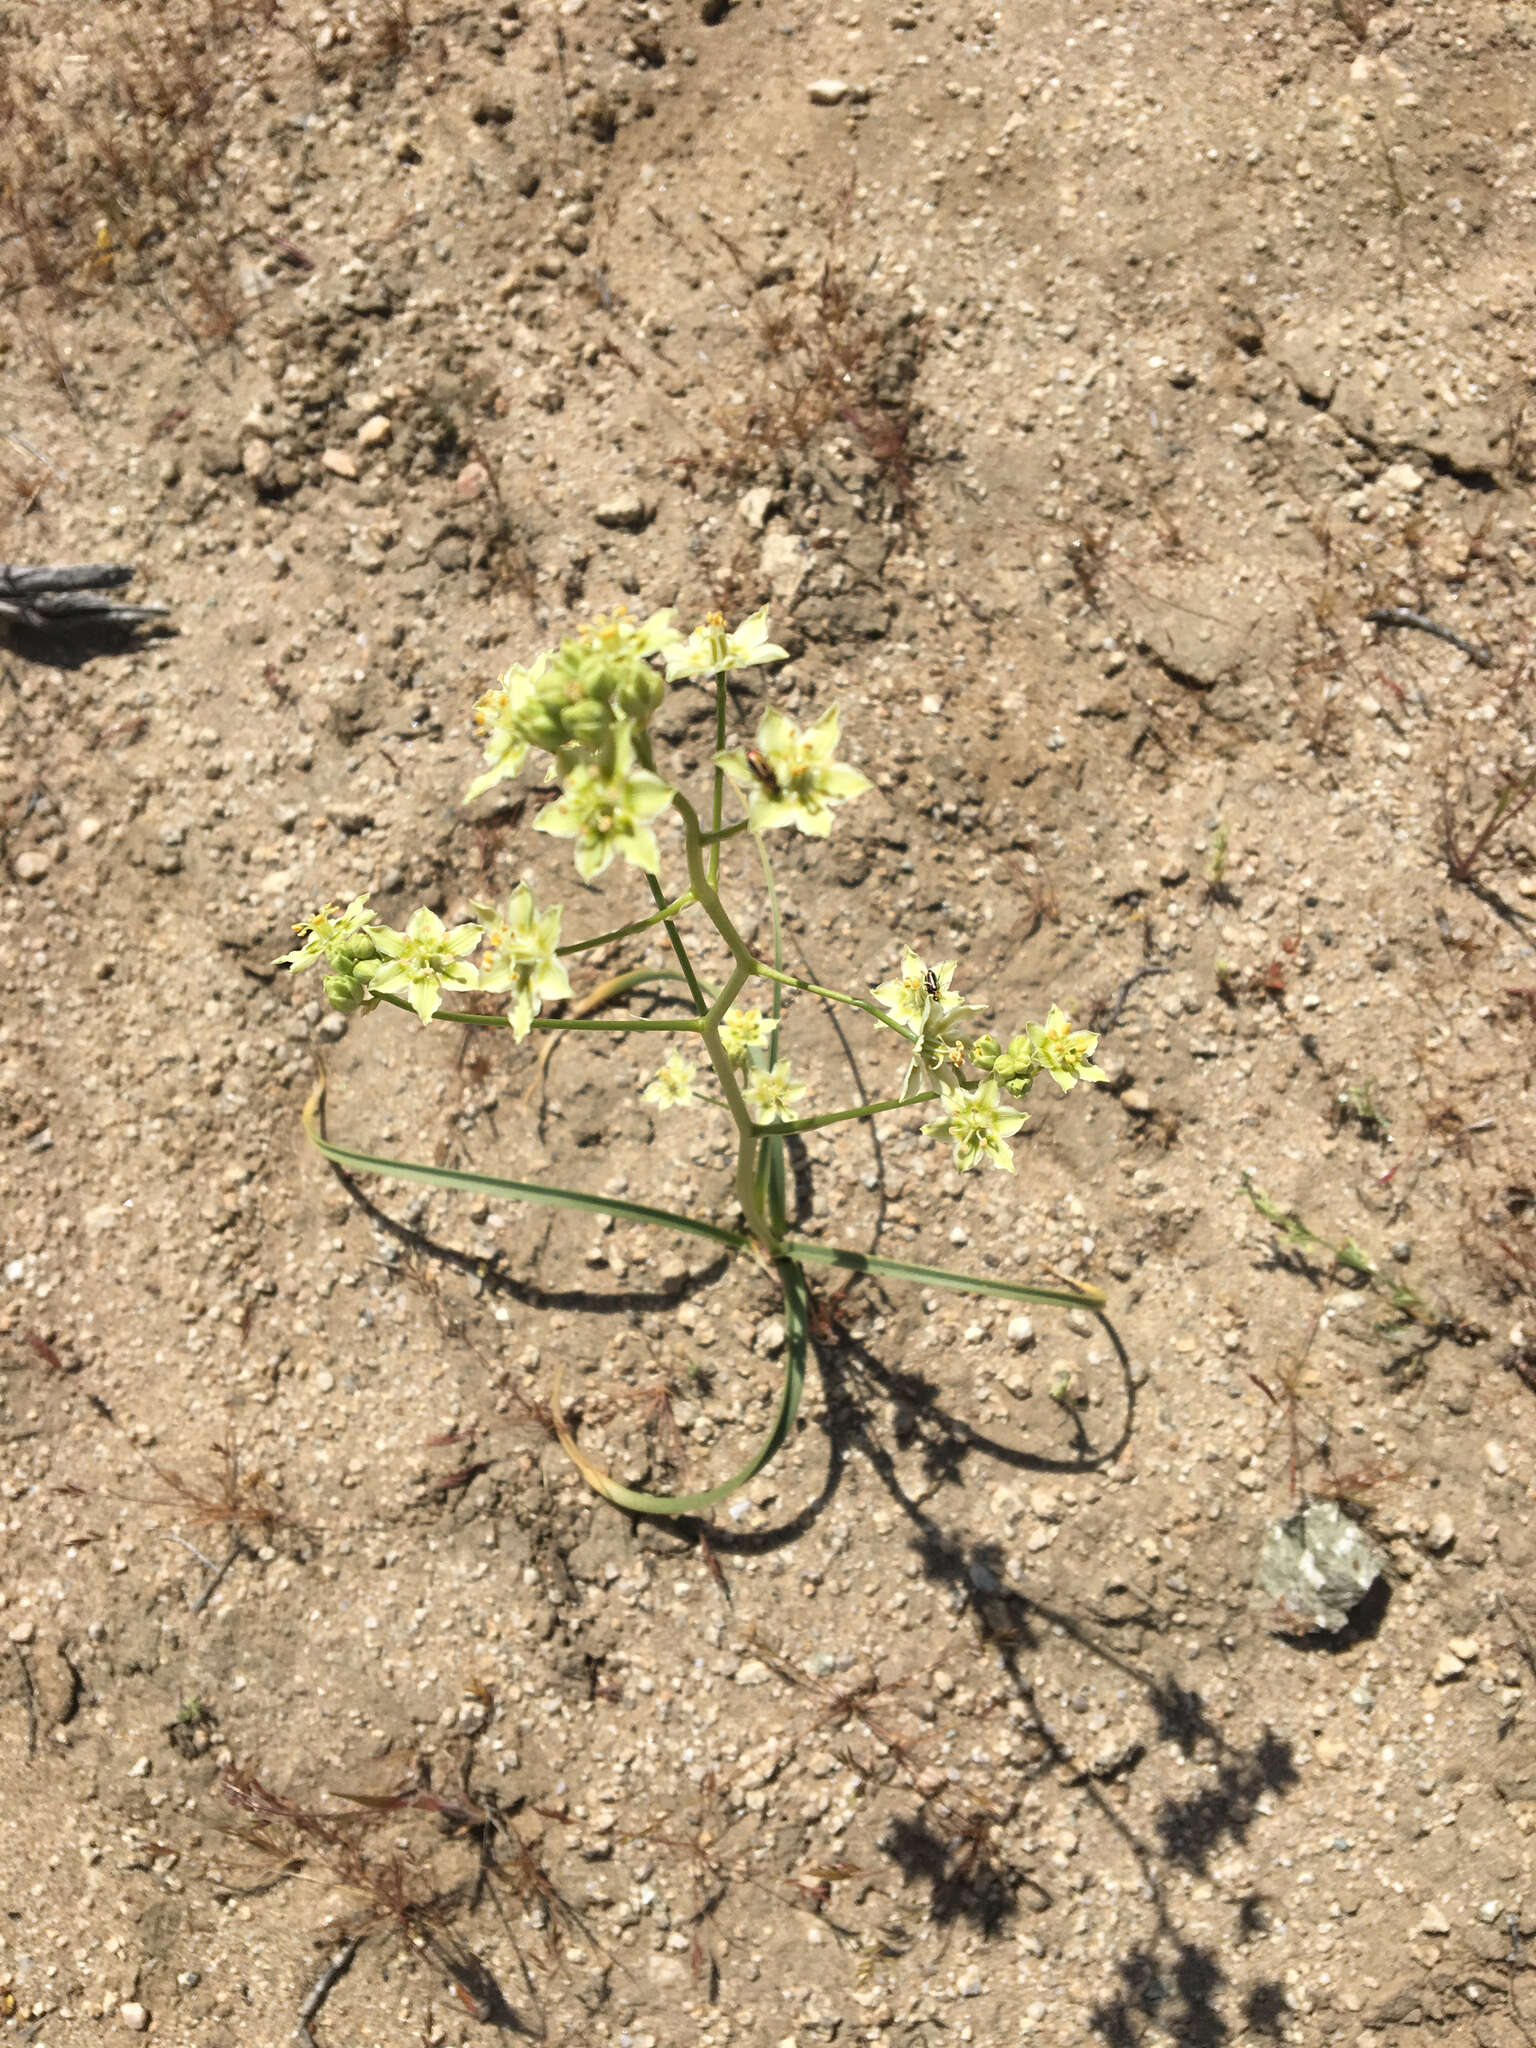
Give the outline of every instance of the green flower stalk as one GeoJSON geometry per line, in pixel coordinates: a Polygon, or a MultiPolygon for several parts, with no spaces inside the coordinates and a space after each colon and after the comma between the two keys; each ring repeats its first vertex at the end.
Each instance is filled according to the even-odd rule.
{"type": "Polygon", "coordinates": [[[525,882],[513,894],[503,912],[481,904],[471,906],[483,930],[484,955],[479,966],[479,987],[489,991],[512,991],[508,1012],[516,1041],[526,1038],[544,1002],[568,998],[573,992],[565,966],[556,956],[562,918],[560,907],[536,913],[531,892],[525,882]]]}
{"type": "Polygon", "coordinates": [[[786,828],[823,840],[870,781],[836,756],[840,720],[834,704],[804,729],[777,708],[762,711],[752,745],[727,748],[727,674],[787,659],[761,607],[733,630],[714,612],[684,638],[668,609],[636,622],[622,609],[593,620],[523,666],[508,667],[474,709],[485,761],[467,801],[519,773],[537,753],[558,792],[533,821],[540,832],[571,841],[578,875],[591,884],[619,861],[645,874],[653,907],[614,928],[562,943],[562,909],[538,907],[527,881],[451,928],[423,906],[398,931],[372,916],[365,895],[306,917],[282,965],[322,969],[326,1000],[343,1015],[409,1007],[423,1022],[506,1032],[519,1044],[536,1031],[670,1033],[676,1042],[639,1092],[655,1110],[723,1109],[736,1133],[735,1216],[716,1221],[611,1196],[376,1155],[333,1143],[324,1135],[324,1082],[305,1109],[306,1130],[323,1155],[349,1170],[683,1232],[727,1254],[752,1253],[781,1288],[786,1339],[779,1405],[767,1437],[732,1477],[696,1492],[641,1493],[595,1465],[570,1434],[556,1387],[552,1407],[557,1437],[587,1481],[605,1498],[636,1514],[704,1513],[752,1478],[793,1433],[812,1332],[811,1268],[822,1267],[1010,1300],[1098,1308],[1104,1298],[1091,1288],[1044,1287],[909,1262],[789,1233],[784,1147],[797,1133],[936,1103],[924,1133],[949,1140],[957,1168],[1013,1171],[1012,1138],[1027,1120],[1013,1105],[1046,1072],[1062,1091],[1104,1077],[1092,1062],[1097,1036],[1075,1031],[1059,1006],[1003,1046],[989,1033],[969,1038],[984,1010],[954,990],[955,961],[929,963],[907,946],[898,972],[867,995],[800,979],[784,970],[774,878],[763,835],[786,828]],[[901,1040],[908,1067],[897,1097],[803,1115],[810,1088],[778,1049],[802,999],[846,1006],[901,1040]],[[702,806],[656,770],[651,726],[670,684],[715,679],[715,771],[702,806]],[[558,1018],[546,1006],[574,997],[570,962],[661,927],[677,965],[614,970],[558,1018]],[[731,907],[730,841],[750,833],[767,887],[772,958],[759,958],[731,907]],[[499,1012],[450,1008],[452,993],[479,988],[504,999],[499,1012]],[[680,870],[666,877],[656,821],[672,813],[680,870]],[[628,1007],[630,997],[659,985],[683,1008],[628,1007]],[[721,817],[726,785],[742,797],[745,819],[730,825],[721,817]],[[707,972],[697,943],[703,927],[713,948],[707,972]]]}

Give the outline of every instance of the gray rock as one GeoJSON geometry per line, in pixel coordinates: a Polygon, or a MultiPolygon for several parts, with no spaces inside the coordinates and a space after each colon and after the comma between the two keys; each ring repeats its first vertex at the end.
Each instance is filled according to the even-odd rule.
{"type": "Polygon", "coordinates": [[[1347,1626],[1351,1612],[1379,1578],[1384,1567],[1383,1555],[1363,1530],[1333,1501],[1322,1501],[1273,1522],[1267,1528],[1257,1575],[1258,1586],[1301,1627],[1333,1633],[1347,1626]]]}

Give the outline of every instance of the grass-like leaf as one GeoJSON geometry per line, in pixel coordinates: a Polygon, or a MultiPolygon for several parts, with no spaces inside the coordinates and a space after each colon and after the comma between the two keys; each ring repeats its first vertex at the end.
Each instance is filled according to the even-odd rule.
{"type": "Polygon", "coordinates": [[[606,1215],[621,1221],[674,1230],[699,1237],[739,1252],[749,1249],[750,1241],[746,1234],[668,1210],[609,1197],[457,1169],[427,1165],[364,1152],[334,1144],[324,1134],[325,1077],[322,1073],[303,1111],[305,1133],[318,1151],[334,1163],[354,1173],[375,1173],[432,1187],[462,1190],[555,1207],[606,1215]]]}
{"type": "Polygon", "coordinates": [[[1106,1296],[1095,1288],[1052,1288],[983,1277],[802,1240],[787,1240],[779,1247],[783,1258],[803,1264],[815,1264],[969,1293],[983,1294],[1018,1301],[1098,1311],[1104,1306],[1106,1296]]]}

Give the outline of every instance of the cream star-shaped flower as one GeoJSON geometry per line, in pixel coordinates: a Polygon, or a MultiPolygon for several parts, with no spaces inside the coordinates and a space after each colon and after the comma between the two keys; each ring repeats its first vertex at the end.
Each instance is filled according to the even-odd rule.
{"type": "Polygon", "coordinates": [[[516,1041],[524,1040],[544,1001],[568,997],[573,993],[566,969],[556,955],[562,915],[559,906],[539,914],[535,909],[531,892],[525,882],[514,891],[503,912],[478,903],[471,906],[483,928],[485,949],[479,966],[480,986],[490,991],[512,990],[514,995],[508,1011],[516,1041]]]}
{"type": "Polygon", "coordinates": [[[729,1059],[736,1064],[742,1063],[750,1050],[765,1050],[769,1044],[771,1028],[760,1008],[735,1005],[721,1020],[719,1030],[721,1043],[729,1059]]]}
{"type": "Polygon", "coordinates": [[[831,758],[838,739],[839,710],[833,705],[810,727],[804,731],[783,713],[770,707],[761,715],[754,748],[727,750],[715,756],[716,763],[747,802],[749,828],[754,834],[791,824],[810,836],[825,837],[831,830],[833,806],[860,796],[872,786],[864,774],[831,758]]]}
{"type": "Polygon", "coordinates": [[[1098,1033],[1071,1031],[1069,1017],[1053,1003],[1043,1024],[1030,1024],[1025,1028],[1041,1068],[1049,1073],[1063,1091],[1069,1091],[1079,1080],[1102,1081],[1108,1077],[1090,1061],[1098,1042],[1098,1033]]]}
{"type": "Polygon", "coordinates": [[[663,1108],[690,1106],[695,1100],[692,1085],[698,1068],[679,1053],[673,1053],[642,1092],[643,1099],[663,1108]]]}
{"type": "Polygon", "coordinates": [[[513,665],[498,679],[497,686],[477,700],[474,717],[477,730],[485,735],[484,755],[488,769],[469,786],[463,801],[471,802],[494,785],[520,772],[530,749],[530,741],[519,729],[520,714],[537,701],[537,684],[548,668],[550,656],[542,652],[529,669],[513,665]]]}
{"type": "Polygon", "coordinates": [[[913,949],[905,947],[900,975],[872,989],[873,998],[887,1009],[893,1020],[914,1033],[913,1049],[899,1095],[905,1098],[919,1069],[934,1073],[947,1062],[958,1067],[965,1054],[964,1042],[958,1035],[959,1027],[984,1014],[982,1008],[968,1003],[951,989],[957,962],[948,962],[929,968],[913,949]]]}
{"type": "Polygon", "coordinates": [[[968,1016],[983,1014],[952,991],[951,983],[958,963],[952,961],[930,968],[911,947],[904,948],[900,975],[872,989],[872,996],[899,1022],[918,1032],[964,1014],[968,1016]]]}
{"type": "Polygon", "coordinates": [[[997,1082],[989,1076],[973,1089],[941,1082],[938,1089],[945,1115],[922,1126],[923,1134],[952,1139],[955,1166],[963,1172],[981,1164],[1013,1172],[1013,1153],[1006,1141],[1027,1122],[1025,1114],[1002,1109],[997,1082]]]}
{"type": "Polygon", "coordinates": [[[791,1120],[794,1105],[807,1095],[809,1087],[793,1082],[789,1060],[780,1058],[772,1067],[761,1067],[750,1070],[743,1083],[742,1092],[758,1123],[765,1124],[791,1120]]]}
{"type": "Polygon", "coordinates": [[[424,1024],[441,1008],[444,989],[466,989],[478,986],[478,970],[465,958],[480,943],[481,925],[467,922],[449,930],[432,910],[422,907],[414,911],[403,932],[381,925],[373,935],[384,963],[369,980],[370,993],[403,993],[424,1024]]]}
{"type": "Polygon", "coordinates": [[[562,798],[545,808],[536,819],[534,828],[576,841],[575,858],[578,874],[590,883],[619,855],[653,876],[659,871],[660,851],[648,821],[669,805],[674,791],[649,770],[633,767],[633,744],[626,726],[614,730],[612,771],[597,762],[578,763],[564,779],[562,798]]]}
{"type": "Polygon", "coordinates": [[[338,911],[334,904],[328,904],[292,928],[305,941],[302,945],[273,963],[287,966],[296,973],[324,958],[333,969],[349,972],[356,960],[369,954],[373,946],[365,943],[377,927],[377,921],[367,913],[367,895],[360,895],[352,900],[344,910],[338,911]]]}
{"type": "Polygon", "coordinates": [[[667,652],[667,682],[689,677],[704,677],[789,658],[786,650],[768,641],[768,608],[766,604],[730,632],[721,613],[712,613],[689,637],[686,644],[667,652]]]}

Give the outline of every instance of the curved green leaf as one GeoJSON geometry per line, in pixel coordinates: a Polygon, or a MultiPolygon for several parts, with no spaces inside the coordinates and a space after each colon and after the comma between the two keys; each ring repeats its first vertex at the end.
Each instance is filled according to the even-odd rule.
{"type": "Polygon", "coordinates": [[[334,1163],[355,1173],[376,1173],[433,1187],[457,1189],[531,1203],[611,1216],[617,1220],[663,1228],[693,1235],[736,1251],[748,1250],[752,1242],[747,1235],[672,1211],[603,1196],[451,1168],[433,1166],[366,1153],[332,1143],[324,1135],[325,1076],[323,1072],[303,1111],[304,1132],[317,1150],[334,1163]]]}
{"type": "Polygon", "coordinates": [[[808,1325],[808,1295],[804,1275],[790,1258],[775,1261],[784,1290],[786,1338],[786,1366],[779,1406],[770,1432],[745,1465],[727,1481],[697,1493],[664,1496],[648,1494],[623,1485],[583,1453],[561,1415],[561,1370],[556,1372],[551,1405],[556,1433],[561,1445],[589,1485],[614,1504],[632,1512],[666,1516],[704,1512],[725,1500],[760,1472],[787,1439],[796,1419],[804,1383],[808,1325]]]}
{"type": "Polygon", "coordinates": [[[983,1294],[1019,1301],[1098,1311],[1107,1299],[1100,1290],[1087,1287],[1076,1289],[1043,1287],[958,1273],[946,1269],[888,1258],[804,1240],[784,1240],[778,1248],[781,1257],[802,1264],[824,1265],[866,1274],[899,1279],[962,1292],[983,1294]]]}

